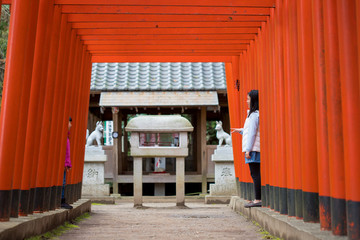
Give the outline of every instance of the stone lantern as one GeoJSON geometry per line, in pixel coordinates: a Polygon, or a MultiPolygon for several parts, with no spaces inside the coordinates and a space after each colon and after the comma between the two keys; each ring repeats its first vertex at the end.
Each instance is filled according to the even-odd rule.
{"type": "Polygon", "coordinates": [[[147,115],[145,116],[139,116],[134,118],[129,121],[125,129],[126,131],[131,132],[130,145],[131,156],[133,156],[134,188],[134,207],[142,206],[142,158],[147,158],[152,157],[157,158],[168,157],[172,157],[176,158],[176,206],[184,206],[185,200],[185,190],[184,186],[185,174],[184,158],[188,155],[188,132],[193,132],[193,127],[187,119],[178,115],[147,115]]]}

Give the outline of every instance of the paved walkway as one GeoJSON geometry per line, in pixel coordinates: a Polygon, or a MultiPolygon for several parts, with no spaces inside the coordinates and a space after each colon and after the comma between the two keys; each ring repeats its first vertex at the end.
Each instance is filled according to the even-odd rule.
{"type": "Polygon", "coordinates": [[[261,239],[262,235],[258,231],[257,227],[240,215],[234,212],[226,205],[206,205],[202,202],[186,202],[186,208],[176,208],[174,203],[145,203],[143,209],[137,209],[133,208],[133,203],[129,201],[120,201],[113,205],[93,205],[92,210],[91,217],[79,223],[79,228],[70,230],[58,239],[105,239],[110,240],[115,239],[119,240],[124,239],[164,239],[168,240],[179,239],[247,239],[261,239]]]}

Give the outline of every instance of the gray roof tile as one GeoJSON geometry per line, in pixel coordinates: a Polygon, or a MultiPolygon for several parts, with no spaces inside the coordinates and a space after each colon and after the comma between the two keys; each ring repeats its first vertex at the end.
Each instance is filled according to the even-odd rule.
{"type": "Polygon", "coordinates": [[[226,90],[225,64],[221,62],[196,62],[192,63],[188,62],[163,62],[161,63],[153,62],[151,63],[93,63],[91,78],[91,90],[96,91],[137,91],[164,90],[168,91],[205,90],[226,90]]]}

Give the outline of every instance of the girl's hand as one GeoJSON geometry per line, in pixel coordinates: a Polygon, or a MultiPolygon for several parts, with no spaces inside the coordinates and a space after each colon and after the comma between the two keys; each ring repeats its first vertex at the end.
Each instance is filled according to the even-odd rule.
{"type": "Polygon", "coordinates": [[[249,159],[251,158],[250,154],[251,153],[247,152],[246,151],[245,156],[248,160],[249,159]]]}

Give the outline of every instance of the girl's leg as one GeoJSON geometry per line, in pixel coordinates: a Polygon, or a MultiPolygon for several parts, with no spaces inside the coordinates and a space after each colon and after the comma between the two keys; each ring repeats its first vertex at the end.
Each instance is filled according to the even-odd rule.
{"type": "Polygon", "coordinates": [[[64,171],[63,184],[61,198],[63,202],[65,198],[65,192],[66,178],[66,168],[64,171]]]}
{"type": "Polygon", "coordinates": [[[261,200],[261,182],[260,167],[260,163],[249,163],[249,165],[251,176],[253,180],[254,186],[255,196],[255,200],[261,200]]]}

